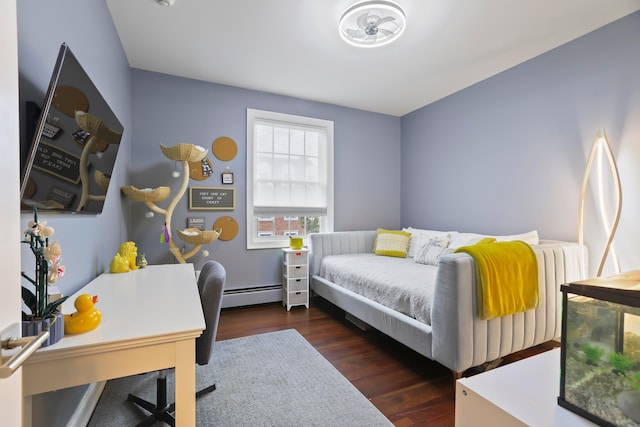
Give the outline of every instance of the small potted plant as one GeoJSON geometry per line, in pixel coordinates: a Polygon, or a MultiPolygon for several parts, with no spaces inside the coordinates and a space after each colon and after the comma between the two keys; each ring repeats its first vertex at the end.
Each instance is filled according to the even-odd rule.
{"type": "Polygon", "coordinates": [[[22,332],[23,336],[31,336],[36,335],[45,330],[49,330],[50,336],[43,346],[54,344],[64,336],[64,318],[58,307],[68,298],[64,297],[49,302],[48,286],[56,281],[64,275],[64,266],[60,265],[61,257],[61,248],[57,241],[50,244],[49,239],[54,233],[54,229],[44,222],[38,222],[37,210],[34,209],[34,220],[29,222],[28,227],[24,232],[25,237],[22,243],[28,244],[35,258],[35,274],[32,278],[23,271],[20,275],[31,284],[22,286],[22,300],[29,312],[23,310],[22,332]]]}

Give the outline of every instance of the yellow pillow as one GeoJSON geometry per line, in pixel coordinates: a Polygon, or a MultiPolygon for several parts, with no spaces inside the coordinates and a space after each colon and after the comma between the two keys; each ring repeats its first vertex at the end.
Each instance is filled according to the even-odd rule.
{"type": "Polygon", "coordinates": [[[378,229],[375,243],[374,244],[374,254],[379,255],[406,258],[409,247],[411,234],[410,232],[387,230],[383,229],[378,229]]]}

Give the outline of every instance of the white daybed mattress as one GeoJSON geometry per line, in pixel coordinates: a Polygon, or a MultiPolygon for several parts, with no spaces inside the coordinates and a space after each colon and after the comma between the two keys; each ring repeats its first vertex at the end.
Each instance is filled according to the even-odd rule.
{"type": "Polygon", "coordinates": [[[413,258],[403,258],[380,256],[369,253],[353,254],[335,255],[323,257],[320,269],[320,276],[336,284],[394,310],[398,311],[428,325],[431,325],[431,307],[438,268],[434,266],[416,263],[413,258]]]}

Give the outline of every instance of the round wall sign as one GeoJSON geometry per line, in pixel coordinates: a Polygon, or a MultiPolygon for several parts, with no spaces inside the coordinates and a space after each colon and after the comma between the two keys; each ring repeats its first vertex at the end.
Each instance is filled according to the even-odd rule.
{"type": "Polygon", "coordinates": [[[212,144],[212,150],[215,156],[220,160],[225,161],[229,161],[233,159],[236,155],[238,150],[237,146],[234,140],[226,136],[222,136],[214,140],[212,144]]]}
{"type": "Polygon", "coordinates": [[[211,162],[208,158],[204,158],[203,160],[194,162],[189,162],[189,175],[192,179],[201,181],[206,179],[213,174],[213,170],[211,162]]]}
{"type": "Polygon", "coordinates": [[[216,220],[212,228],[216,230],[222,229],[222,231],[218,238],[219,240],[228,241],[233,239],[237,235],[238,229],[238,223],[233,217],[229,216],[222,216],[216,220]]]}

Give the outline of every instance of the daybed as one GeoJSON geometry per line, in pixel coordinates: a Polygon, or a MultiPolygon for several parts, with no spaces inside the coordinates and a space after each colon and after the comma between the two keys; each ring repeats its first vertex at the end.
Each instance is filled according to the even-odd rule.
{"type": "MultiPolygon", "coordinates": [[[[411,241],[412,247],[407,258],[375,255],[373,250],[377,234],[376,230],[323,233],[311,234],[310,285],[313,292],[344,310],[348,314],[391,337],[423,355],[447,367],[459,378],[466,369],[493,361],[509,354],[559,337],[561,330],[561,284],[581,279],[582,259],[578,243],[554,241],[539,241],[536,233],[532,248],[538,265],[539,301],[538,308],[486,320],[479,319],[476,301],[476,272],[474,260],[468,253],[441,254],[435,266],[415,263],[416,248],[430,231],[410,229],[404,230],[412,233],[411,241]],[[410,287],[423,289],[425,293],[410,300],[395,284],[403,281],[410,287]],[[361,280],[385,282],[386,291],[365,289],[362,285],[361,280]],[[339,269],[331,274],[326,266],[332,262],[339,269]]],[[[454,239],[459,246],[472,243],[478,235],[450,232],[445,234],[453,247],[454,239]]]]}

